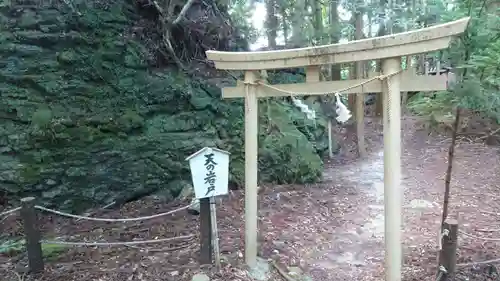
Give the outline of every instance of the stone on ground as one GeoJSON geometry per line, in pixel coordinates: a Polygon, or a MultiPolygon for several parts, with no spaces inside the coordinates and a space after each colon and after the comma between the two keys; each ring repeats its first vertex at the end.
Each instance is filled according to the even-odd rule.
{"type": "Polygon", "coordinates": [[[197,274],[192,277],[192,281],[210,281],[210,279],[207,275],[202,273],[199,273],[197,274]]]}
{"type": "Polygon", "coordinates": [[[301,268],[297,267],[288,267],[288,274],[295,279],[299,281],[312,281],[312,278],[304,273],[301,268]]]}
{"type": "Polygon", "coordinates": [[[195,198],[192,198],[191,203],[192,204],[188,209],[188,211],[190,214],[197,215],[200,213],[200,204],[199,199],[195,198]]]}
{"type": "Polygon", "coordinates": [[[302,274],[304,272],[298,267],[289,267],[288,270],[290,275],[295,276],[302,274]]]}
{"type": "Polygon", "coordinates": [[[264,259],[257,257],[257,261],[255,266],[251,268],[249,268],[248,273],[249,277],[259,281],[264,281],[269,279],[270,267],[268,261],[264,259]]]}

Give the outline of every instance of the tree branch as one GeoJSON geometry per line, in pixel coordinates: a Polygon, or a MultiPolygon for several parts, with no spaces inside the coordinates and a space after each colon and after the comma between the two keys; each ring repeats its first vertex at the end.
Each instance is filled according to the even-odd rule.
{"type": "Polygon", "coordinates": [[[177,25],[184,17],[187,12],[194,2],[196,0],[188,0],[188,1],[183,7],[177,18],[174,20],[173,25],[177,25]]]}
{"type": "Polygon", "coordinates": [[[162,9],[157,2],[158,1],[153,0],[149,0],[149,3],[155,7],[159,13],[160,15],[164,16],[165,14],[164,9],[163,11],[163,7],[162,9]]]}

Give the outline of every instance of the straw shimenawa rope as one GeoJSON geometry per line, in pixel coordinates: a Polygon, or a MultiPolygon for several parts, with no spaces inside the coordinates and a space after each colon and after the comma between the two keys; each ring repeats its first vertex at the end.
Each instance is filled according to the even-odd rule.
{"type": "Polygon", "coordinates": [[[241,82],[247,86],[246,93],[248,97],[248,85],[258,85],[266,87],[282,93],[284,93],[292,96],[308,94],[311,95],[331,95],[336,93],[340,93],[363,86],[375,80],[382,80],[387,78],[399,74],[404,70],[400,70],[393,73],[379,75],[368,79],[364,81],[354,85],[339,90],[328,92],[306,92],[308,93],[301,92],[297,92],[284,90],[272,85],[262,82],[264,81],[250,82],[247,81],[241,82]]]}

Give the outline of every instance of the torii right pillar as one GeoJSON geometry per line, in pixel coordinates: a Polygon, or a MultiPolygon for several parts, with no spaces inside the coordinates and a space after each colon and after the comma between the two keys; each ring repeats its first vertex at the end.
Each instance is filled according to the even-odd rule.
{"type": "Polygon", "coordinates": [[[386,246],[385,267],[386,280],[396,281],[401,280],[402,254],[402,248],[400,244],[401,238],[401,223],[402,219],[401,205],[402,201],[401,182],[401,104],[400,83],[401,57],[384,59],[382,63],[382,70],[384,75],[391,75],[383,80],[383,104],[384,108],[383,121],[384,157],[384,198],[385,204],[384,213],[386,222],[385,225],[385,242],[386,246]]]}

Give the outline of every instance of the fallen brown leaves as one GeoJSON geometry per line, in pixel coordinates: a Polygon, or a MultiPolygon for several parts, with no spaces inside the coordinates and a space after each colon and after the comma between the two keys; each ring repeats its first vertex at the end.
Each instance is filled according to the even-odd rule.
{"type": "MultiPolygon", "coordinates": [[[[342,157],[327,165],[323,183],[314,185],[263,186],[259,193],[259,255],[271,258],[285,267],[299,267],[315,280],[384,280],[384,238],[376,230],[376,222],[383,212],[380,201],[373,193],[373,184],[377,179],[361,175],[381,168],[377,165],[364,167],[351,155],[353,150],[347,149],[342,157]]],[[[0,257],[0,271],[7,281],[28,280],[130,281],[163,280],[188,281],[197,272],[205,272],[215,281],[250,281],[243,266],[244,232],[244,194],[238,190],[222,200],[217,211],[220,234],[220,247],[223,259],[221,272],[210,266],[199,266],[197,260],[199,240],[195,239],[148,246],[118,247],[89,247],[69,248],[47,260],[46,273],[35,277],[24,276],[26,258],[24,254],[0,257]]],[[[417,281],[433,280],[437,264],[438,236],[448,141],[443,137],[428,137],[426,133],[414,130],[410,119],[403,122],[404,134],[403,172],[404,176],[403,247],[404,259],[403,272],[405,281],[417,281]]],[[[478,236],[500,238],[499,206],[500,176],[499,172],[500,154],[498,149],[475,143],[458,142],[451,186],[450,215],[459,214],[460,229],[478,236]]],[[[173,216],[136,223],[116,223],[77,221],[46,215],[40,217],[43,237],[73,241],[128,241],[136,239],[151,239],[198,233],[198,217],[182,212],[173,216]]],[[[188,203],[179,201],[167,203],[149,198],[140,202],[131,203],[118,210],[100,210],[93,216],[108,217],[133,217],[153,214],[170,210],[188,203]]],[[[459,236],[459,263],[467,263],[497,258],[498,242],[480,241],[459,236]]],[[[478,266],[460,266],[457,280],[494,280],[496,268],[487,264],[478,266]]],[[[379,121],[367,120],[368,142],[373,155],[381,148],[381,129],[379,121]]],[[[13,216],[2,221],[4,234],[14,238],[23,235],[19,219],[13,216]]],[[[271,280],[284,280],[274,269],[271,280]]],[[[354,142],[355,138],[348,136],[343,141],[354,142]]]]}

